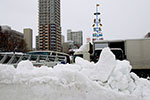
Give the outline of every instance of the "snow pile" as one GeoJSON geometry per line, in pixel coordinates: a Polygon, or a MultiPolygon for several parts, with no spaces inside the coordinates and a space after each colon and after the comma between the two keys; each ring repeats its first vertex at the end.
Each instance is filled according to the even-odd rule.
{"type": "Polygon", "coordinates": [[[89,49],[89,43],[85,43],[87,44],[81,46],[80,48],[75,51],[76,52],[83,51],[87,51],[88,53],[89,49]]]}
{"type": "Polygon", "coordinates": [[[150,83],[148,80],[140,78],[134,73],[130,73],[131,69],[131,64],[127,61],[123,61],[115,60],[115,57],[109,48],[105,48],[102,52],[100,59],[97,63],[89,62],[81,58],[77,57],[75,60],[75,64],[68,64],[64,65],[60,64],[52,68],[48,68],[47,66],[43,66],[39,68],[33,66],[30,61],[23,61],[19,63],[16,69],[12,66],[6,65],[0,65],[0,100],[14,100],[150,100],[150,83]]]}

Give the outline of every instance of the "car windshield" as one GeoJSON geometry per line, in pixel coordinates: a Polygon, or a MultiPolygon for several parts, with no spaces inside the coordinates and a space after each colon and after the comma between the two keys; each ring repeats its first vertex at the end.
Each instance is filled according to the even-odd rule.
{"type": "Polygon", "coordinates": [[[116,59],[123,60],[123,54],[121,50],[112,50],[113,53],[116,57],[116,59]]]}

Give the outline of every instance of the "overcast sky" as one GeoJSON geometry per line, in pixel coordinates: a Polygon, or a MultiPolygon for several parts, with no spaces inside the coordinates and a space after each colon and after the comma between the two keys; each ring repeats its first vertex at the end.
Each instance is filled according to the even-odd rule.
{"type": "MultiPolygon", "coordinates": [[[[92,35],[92,26],[94,17],[93,13],[95,12],[96,4],[96,3],[100,3],[100,5],[101,5],[99,9],[101,13],[101,18],[103,26],[102,28],[102,32],[105,40],[118,39],[140,38],[144,37],[146,33],[150,32],[150,0],[61,0],[61,21],[62,33],[67,39],[66,34],[67,29],[71,29],[74,31],[82,30],[84,35],[84,44],[85,42],[87,37],[91,37],[92,35]]],[[[39,34],[38,33],[38,0],[0,0],[0,25],[7,25],[18,31],[23,32],[23,28],[32,28],[33,30],[34,36],[39,34]]]]}

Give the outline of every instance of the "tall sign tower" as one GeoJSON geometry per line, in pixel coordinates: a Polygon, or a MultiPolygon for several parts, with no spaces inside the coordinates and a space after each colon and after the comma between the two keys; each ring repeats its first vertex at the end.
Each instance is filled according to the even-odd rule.
{"type": "Polygon", "coordinates": [[[102,31],[101,26],[102,28],[101,19],[99,18],[100,12],[99,13],[98,9],[100,5],[98,4],[96,4],[96,13],[93,14],[97,17],[94,19],[93,30],[93,37],[92,38],[93,42],[97,40],[103,40],[103,35],[101,31],[102,31]]]}

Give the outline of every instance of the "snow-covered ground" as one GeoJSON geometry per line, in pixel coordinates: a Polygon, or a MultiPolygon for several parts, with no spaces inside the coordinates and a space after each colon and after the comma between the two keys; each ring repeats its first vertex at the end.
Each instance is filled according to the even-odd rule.
{"type": "Polygon", "coordinates": [[[123,61],[116,60],[115,57],[109,48],[105,48],[101,54],[100,59],[97,63],[89,62],[81,58],[75,58],[75,64],[65,64],[67,65],[60,64],[52,68],[48,68],[47,66],[43,66],[39,68],[38,67],[34,67],[30,61],[23,61],[19,63],[17,69],[9,65],[0,65],[0,100],[150,100],[150,83],[147,79],[140,78],[135,74],[130,72],[132,67],[129,62],[125,60],[123,61]]]}

